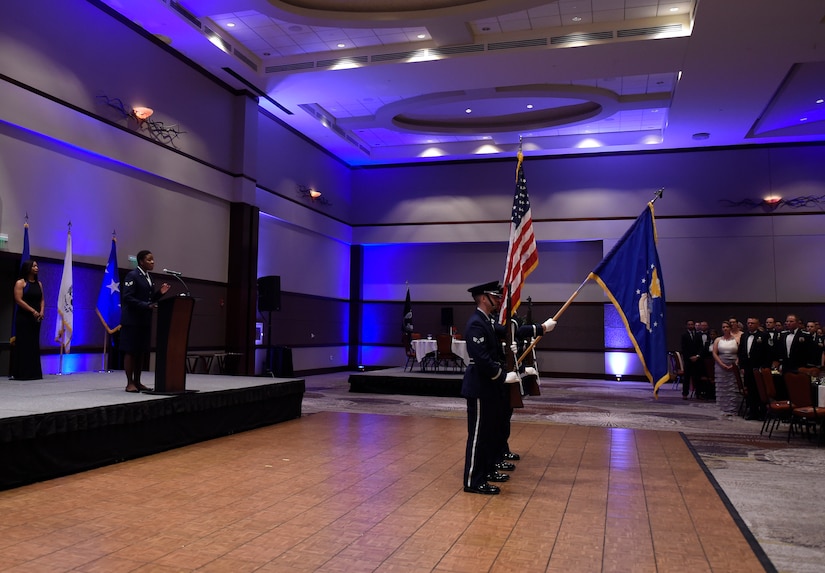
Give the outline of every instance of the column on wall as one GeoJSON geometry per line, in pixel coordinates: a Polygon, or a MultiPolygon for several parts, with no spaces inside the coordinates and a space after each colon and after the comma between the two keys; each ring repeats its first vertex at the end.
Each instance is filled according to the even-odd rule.
{"type": "Polygon", "coordinates": [[[363,295],[363,261],[364,255],[363,246],[352,244],[350,262],[350,290],[349,313],[349,353],[348,364],[350,369],[355,369],[361,363],[361,343],[363,295]]]}
{"type": "Polygon", "coordinates": [[[256,318],[258,234],[259,208],[243,203],[231,203],[230,210],[229,261],[228,270],[228,294],[226,306],[226,347],[228,352],[237,352],[242,354],[241,365],[238,374],[253,375],[255,370],[255,344],[254,339],[256,318]]]}

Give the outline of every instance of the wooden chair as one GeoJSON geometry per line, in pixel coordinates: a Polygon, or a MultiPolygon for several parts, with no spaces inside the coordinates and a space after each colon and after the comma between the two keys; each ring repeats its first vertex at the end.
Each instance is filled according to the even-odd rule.
{"type": "Polygon", "coordinates": [[[452,352],[452,337],[448,334],[441,334],[437,336],[437,348],[435,360],[435,368],[440,369],[442,365],[449,365],[451,364],[454,370],[459,370],[463,361],[459,356],[452,352]]]}
{"type": "Polygon", "coordinates": [[[404,371],[406,371],[408,366],[411,372],[416,362],[416,356],[414,348],[411,341],[419,339],[421,337],[420,333],[411,333],[408,335],[403,335],[405,339],[408,338],[406,342],[406,355],[407,359],[405,364],[404,371]]]}
{"type": "Polygon", "coordinates": [[[760,434],[767,428],[769,432],[769,437],[772,437],[773,430],[783,422],[790,422],[792,411],[791,403],[786,400],[776,400],[776,391],[772,372],[770,368],[762,368],[757,370],[766,394],[766,414],[760,434]]]}
{"type": "Polygon", "coordinates": [[[673,387],[675,388],[684,381],[684,369],[680,354],[677,350],[668,352],[669,366],[669,374],[673,387]]]}
{"type": "Polygon", "coordinates": [[[811,378],[808,374],[788,372],[784,377],[792,408],[792,417],[788,435],[788,442],[795,426],[799,426],[800,434],[802,430],[809,434],[812,426],[816,435],[817,429],[825,418],[825,409],[816,407],[813,399],[811,378]]]}

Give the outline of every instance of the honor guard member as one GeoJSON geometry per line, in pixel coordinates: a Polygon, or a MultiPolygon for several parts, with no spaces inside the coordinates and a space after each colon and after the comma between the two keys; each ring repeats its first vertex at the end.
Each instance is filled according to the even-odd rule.
{"type": "MultiPolygon", "coordinates": [[[[517,372],[506,372],[503,341],[506,336],[503,327],[495,322],[502,298],[500,282],[494,281],[468,289],[477,305],[477,309],[471,316],[465,328],[465,337],[470,363],[465,371],[462,387],[462,395],[467,399],[468,427],[463,486],[465,492],[493,495],[500,493],[500,488],[487,481],[506,481],[510,476],[498,472],[495,467],[498,455],[497,447],[500,443],[501,437],[497,435],[501,427],[502,401],[506,399],[504,384],[518,382],[517,372]]],[[[556,322],[551,319],[539,327],[545,332],[552,330],[556,322]]]]}

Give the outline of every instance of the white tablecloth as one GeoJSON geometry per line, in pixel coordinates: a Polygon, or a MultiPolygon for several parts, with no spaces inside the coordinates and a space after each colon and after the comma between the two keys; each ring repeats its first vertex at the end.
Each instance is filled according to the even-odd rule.
{"type": "MultiPolygon", "coordinates": [[[[437,341],[434,339],[417,339],[411,341],[416,357],[416,360],[419,364],[427,354],[436,352],[437,348],[437,341]]],[[[465,364],[469,363],[469,358],[466,346],[466,341],[460,340],[452,339],[451,348],[452,352],[464,360],[465,364]]]]}
{"type": "Polygon", "coordinates": [[[825,407],[825,386],[821,385],[819,386],[818,387],[818,407],[825,407]]]}

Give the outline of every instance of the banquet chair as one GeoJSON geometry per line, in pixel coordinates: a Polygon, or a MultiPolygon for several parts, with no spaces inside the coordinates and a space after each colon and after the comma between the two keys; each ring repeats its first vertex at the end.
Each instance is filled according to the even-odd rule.
{"type": "Polygon", "coordinates": [[[800,434],[804,429],[807,434],[813,426],[815,435],[817,428],[825,418],[825,409],[816,407],[812,395],[811,378],[808,374],[788,372],[784,377],[787,388],[792,409],[792,417],[788,435],[788,442],[795,425],[800,428],[800,434]]]}
{"type": "MultiPolygon", "coordinates": [[[[406,355],[407,359],[405,364],[404,371],[406,371],[408,366],[411,372],[413,367],[417,361],[415,351],[411,341],[421,338],[420,333],[411,333],[408,340],[406,342],[406,355]]],[[[404,335],[404,338],[407,338],[407,335],[404,335]]]]}
{"type": "Polygon", "coordinates": [[[684,373],[683,365],[681,362],[681,356],[679,352],[675,351],[668,352],[669,366],[669,374],[673,387],[676,388],[683,381],[684,373]]]}
{"type": "MultiPolygon", "coordinates": [[[[766,413],[760,436],[767,428],[769,432],[769,437],[772,437],[772,431],[783,422],[790,422],[792,412],[791,403],[786,400],[777,400],[773,374],[770,368],[758,368],[757,388],[760,380],[766,394],[766,413]]],[[[757,372],[755,368],[755,377],[757,372]]]]}
{"type": "Polygon", "coordinates": [[[435,361],[435,366],[436,370],[440,369],[442,365],[447,365],[451,364],[454,370],[460,370],[463,360],[452,351],[452,337],[448,334],[439,334],[436,339],[437,347],[435,361]]]}

